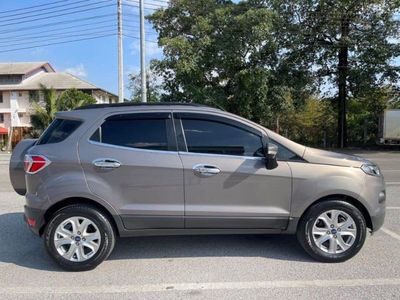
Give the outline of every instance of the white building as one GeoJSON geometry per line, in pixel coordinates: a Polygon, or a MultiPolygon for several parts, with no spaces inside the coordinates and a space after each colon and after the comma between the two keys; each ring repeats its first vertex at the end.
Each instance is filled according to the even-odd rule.
{"type": "Polygon", "coordinates": [[[13,144],[21,138],[25,131],[31,127],[30,120],[30,115],[34,112],[32,108],[32,102],[40,99],[40,89],[42,84],[49,88],[53,88],[59,93],[70,88],[75,88],[91,95],[96,99],[97,103],[111,103],[118,102],[118,97],[111,93],[68,73],[62,72],[56,72],[50,64],[46,62],[19,62],[17,63],[0,63],[0,143],[4,143],[10,133],[11,127],[15,129],[13,136],[13,144]]]}

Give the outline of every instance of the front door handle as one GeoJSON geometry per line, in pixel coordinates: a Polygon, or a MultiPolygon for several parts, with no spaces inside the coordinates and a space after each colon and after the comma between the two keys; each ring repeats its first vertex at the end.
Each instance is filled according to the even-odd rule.
{"type": "Polygon", "coordinates": [[[96,167],[104,169],[113,169],[118,168],[122,165],[121,164],[119,161],[112,159],[97,159],[93,161],[93,165],[96,167]]]}
{"type": "Polygon", "coordinates": [[[210,165],[200,164],[196,164],[198,165],[193,166],[193,170],[196,175],[203,177],[208,177],[219,174],[220,173],[220,169],[216,166],[210,165]]]}

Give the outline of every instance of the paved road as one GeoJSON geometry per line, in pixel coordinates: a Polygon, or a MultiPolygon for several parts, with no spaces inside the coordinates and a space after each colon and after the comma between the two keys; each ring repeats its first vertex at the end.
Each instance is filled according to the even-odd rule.
{"type": "Polygon", "coordinates": [[[13,192],[8,179],[8,168],[6,156],[0,156],[0,299],[28,298],[41,299],[56,295],[61,298],[85,298],[108,299],[112,297],[158,299],[176,299],[183,298],[204,299],[216,298],[227,299],[258,299],[273,298],[336,299],[343,297],[358,299],[400,299],[400,218],[400,153],[357,153],[369,157],[380,165],[387,180],[388,208],[384,229],[369,237],[362,251],[350,261],[339,264],[324,264],[313,261],[303,251],[292,236],[203,236],[138,238],[120,239],[112,256],[96,269],[90,272],[78,273],[63,272],[47,256],[41,239],[30,234],[22,222],[23,197],[19,197],[13,192]]]}

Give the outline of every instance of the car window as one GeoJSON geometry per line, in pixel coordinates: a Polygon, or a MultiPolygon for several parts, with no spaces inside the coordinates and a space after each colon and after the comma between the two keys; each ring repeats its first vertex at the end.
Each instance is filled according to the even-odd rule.
{"type": "Polygon", "coordinates": [[[261,137],[255,134],[240,128],[217,121],[196,119],[181,119],[186,140],[187,148],[189,152],[219,154],[241,156],[260,156],[262,145],[261,137]]]}
{"type": "Polygon", "coordinates": [[[296,154],[277,142],[271,139],[270,138],[270,143],[274,144],[278,147],[277,160],[285,161],[294,160],[302,160],[301,157],[296,154]]]}
{"type": "Polygon", "coordinates": [[[134,118],[130,119],[125,117],[120,118],[113,118],[105,121],[101,126],[92,136],[90,140],[108,144],[133,148],[155,150],[169,150],[167,134],[167,119],[158,119],[144,118],[146,119],[134,118]]]}
{"type": "Polygon", "coordinates": [[[74,132],[82,123],[81,121],[56,118],[50,125],[39,139],[37,145],[56,143],[60,142],[64,140],[74,132]]]}

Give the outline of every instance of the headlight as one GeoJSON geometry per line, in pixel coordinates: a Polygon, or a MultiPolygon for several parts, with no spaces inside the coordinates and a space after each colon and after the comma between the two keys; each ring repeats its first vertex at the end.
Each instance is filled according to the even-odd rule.
{"type": "Polygon", "coordinates": [[[378,166],[369,164],[365,164],[361,166],[361,168],[366,174],[374,176],[381,176],[381,172],[378,166]]]}

